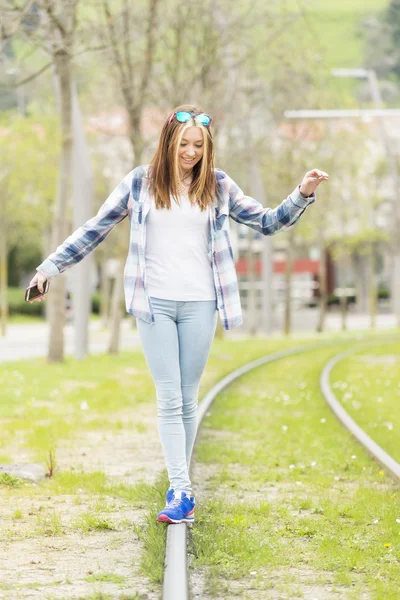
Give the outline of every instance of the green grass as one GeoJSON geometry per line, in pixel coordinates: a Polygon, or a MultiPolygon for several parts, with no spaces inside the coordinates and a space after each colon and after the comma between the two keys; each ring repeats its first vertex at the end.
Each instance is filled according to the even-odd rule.
{"type": "MultiPolygon", "coordinates": [[[[58,441],[62,439],[73,439],[83,431],[97,430],[112,431],[131,427],[134,416],[135,405],[154,401],[153,394],[153,384],[142,352],[131,353],[125,352],[116,357],[105,355],[90,356],[83,362],[68,357],[63,363],[48,364],[44,358],[0,364],[0,418],[2,422],[2,434],[0,442],[0,452],[7,454],[6,450],[15,438],[19,439],[23,447],[30,451],[33,460],[45,461],[51,448],[56,448],[58,441]],[[126,418],[127,410],[132,410],[132,420],[126,418]]],[[[139,431],[144,429],[143,423],[136,422],[136,427],[139,431]]]]}
{"type": "Polygon", "coordinates": [[[160,527],[160,523],[156,522],[156,517],[158,513],[165,505],[165,495],[169,485],[168,479],[165,470],[150,491],[150,497],[156,501],[152,508],[147,511],[140,523],[134,525],[133,529],[141,543],[142,551],[140,566],[141,572],[149,578],[152,582],[161,586],[163,581],[164,565],[167,527],[163,526],[160,527]]]}
{"type": "Polygon", "coordinates": [[[331,373],[330,382],[336,396],[346,410],[358,424],[367,432],[369,436],[398,461],[400,461],[399,433],[400,429],[400,414],[398,409],[400,401],[400,342],[383,344],[371,347],[343,360],[335,366],[331,373]]]}
{"type": "Polygon", "coordinates": [[[99,505],[93,507],[97,510],[101,509],[103,512],[106,508],[104,504],[105,499],[112,500],[122,500],[137,508],[143,508],[147,505],[146,496],[152,492],[152,486],[148,486],[143,482],[133,485],[129,485],[107,478],[104,472],[98,471],[85,472],[78,470],[72,471],[67,469],[58,473],[54,477],[43,480],[36,488],[32,488],[28,483],[20,481],[23,487],[18,487],[15,493],[13,490],[14,484],[3,487],[3,493],[8,495],[10,502],[15,497],[31,496],[37,490],[38,495],[50,497],[61,497],[65,495],[76,495],[76,503],[79,504],[81,495],[95,498],[99,505]]]}
{"type": "MultiPolygon", "coordinates": [[[[2,422],[2,435],[0,441],[0,452],[5,454],[14,439],[18,439],[20,446],[31,453],[32,460],[47,461],[50,450],[56,448],[60,440],[75,440],[80,433],[87,431],[119,431],[123,429],[135,429],[140,433],[146,431],[146,426],[134,417],[136,404],[154,402],[154,386],[142,350],[135,352],[121,352],[117,357],[106,354],[91,356],[82,361],[67,357],[63,363],[48,364],[43,358],[0,364],[0,418],[2,422]],[[132,419],[127,419],[127,411],[132,411],[132,419]]],[[[211,353],[209,365],[201,383],[201,392],[235,367],[274,348],[280,348],[295,343],[289,340],[279,340],[269,342],[259,339],[242,343],[215,340],[211,353]]]]}
{"type": "MultiPolygon", "coordinates": [[[[17,314],[13,314],[8,316],[8,323],[13,325],[18,324],[28,324],[45,323],[46,320],[44,316],[33,315],[17,314]]],[[[93,313],[90,316],[90,321],[98,321],[101,317],[97,314],[93,313]]]]}
{"type": "Polygon", "coordinates": [[[22,484],[22,480],[6,472],[0,474],[0,486],[17,487],[18,487],[22,484]]]}
{"type": "Polygon", "coordinates": [[[83,533],[88,533],[93,531],[97,531],[116,530],[115,526],[106,519],[105,519],[98,514],[91,512],[86,512],[82,514],[77,522],[76,527],[78,529],[83,533]]]}
{"type": "Polygon", "coordinates": [[[344,13],[350,13],[363,14],[371,12],[373,13],[384,9],[389,4],[389,0],[354,0],[350,3],[345,0],[338,0],[334,3],[327,3],[323,4],[318,0],[309,0],[305,6],[300,0],[288,0],[285,5],[294,9],[302,6],[310,11],[320,10],[323,13],[328,15],[333,12],[340,11],[344,13]]]}
{"type": "MultiPolygon", "coordinates": [[[[155,521],[156,514],[164,505],[168,482],[164,465],[160,465],[160,476],[155,485],[146,484],[128,485],[107,477],[102,471],[84,472],[82,464],[61,470],[57,468],[57,444],[59,439],[67,440],[73,445],[79,432],[99,430],[109,434],[125,428],[135,431],[134,422],[126,418],[127,411],[133,411],[141,403],[155,402],[154,387],[142,351],[136,352],[123,352],[118,356],[98,355],[80,361],[70,358],[59,364],[47,364],[46,360],[38,359],[0,365],[1,402],[0,417],[2,426],[1,449],[5,459],[16,442],[34,459],[47,459],[49,451],[53,448],[56,468],[55,475],[34,486],[24,483],[18,487],[8,479],[0,489],[5,501],[11,505],[28,498],[40,505],[34,516],[28,518],[18,505],[12,519],[12,526],[2,531],[11,549],[14,540],[68,535],[73,530],[79,530],[84,537],[115,532],[115,527],[132,528],[132,535],[136,535],[142,546],[141,571],[156,587],[162,584],[166,534],[166,527],[155,521]],[[128,523],[126,519],[117,521],[107,513],[129,506],[146,510],[141,523],[128,523]],[[63,508],[66,496],[73,496],[73,504],[83,507],[74,521],[66,519],[63,508]],[[82,410],[81,404],[84,399],[89,408],[82,410]],[[49,500],[40,509],[42,497],[49,500]],[[153,499],[149,510],[147,498],[153,499]]],[[[265,470],[271,459],[267,451],[248,454],[249,448],[240,438],[244,421],[233,414],[252,402],[241,379],[234,411],[226,410],[226,426],[235,434],[229,449],[210,440],[199,448],[200,461],[214,461],[216,449],[221,469],[214,482],[217,489],[219,480],[230,490],[237,490],[240,480],[232,480],[231,461],[234,456],[241,468],[247,469],[245,481],[256,486],[260,476],[269,477],[265,470]],[[259,453],[264,466],[252,468],[252,458],[259,453]],[[242,443],[243,447],[240,452],[234,449],[242,443]]],[[[206,370],[201,381],[200,398],[223,376],[242,364],[271,352],[292,346],[315,343],[328,337],[312,335],[306,338],[297,336],[291,338],[249,339],[238,341],[214,340],[206,370]]],[[[264,404],[258,404],[247,414],[252,416],[251,429],[253,438],[260,436],[260,409],[264,404]]],[[[210,505],[201,505],[196,516],[200,525],[213,505],[217,511],[219,499],[215,498],[210,505]]],[[[237,506],[225,513],[234,522],[241,523],[242,514],[237,506]]],[[[321,502],[310,505],[310,511],[321,517],[327,506],[321,502]]],[[[344,340],[353,334],[332,334],[329,339],[344,340]]],[[[311,525],[305,525],[303,530],[309,538],[313,537],[311,525]]],[[[310,392],[306,386],[301,392],[308,400],[310,392]]],[[[305,499],[301,498],[298,505],[306,508],[305,499]]],[[[144,424],[138,424],[137,431],[145,430],[144,424]]],[[[276,368],[271,365],[267,372],[274,373],[276,368]]],[[[311,467],[304,467],[304,478],[311,467]]],[[[224,553],[222,540],[218,552],[224,553]]],[[[204,531],[207,536],[208,525],[204,522],[204,531]]],[[[230,520],[225,533],[230,533],[230,520]]],[[[287,402],[282,395],[282,407],[287,402]]],[[[210,524],[214,517],[210,511],[210,524]]],[[[220,534],[217,527],[216,540],[220,534]]]]}
{"type": "Polygon", "coordinates": [[[330,68],[360,67],[364,65],[363,56],[363,38],[362,21],[371,16],[377,17],[389,6],[389,0],[358,0],[349,2],[345,0],[324,3],[317,0],[305,1],[293,0],[285,5],[295,12],[300,12],[305,15],[295,23],[293,29],[299,28],[303,29],[303,34],[308,36],[315,48],[323,52],[326,66],[330,68]]]}
{"type": "Polygon", "coordinates": [[[35,315],[13,314],[8,317],[8,324],[12,325],[17,324],[28,324],[45,323],[45,317],[35,315]]]}
{"type": "Polygon", "coordinates": [[[124,582],[126,578],[122,576],[110,573],[97,573],[99,574],[90,575],[86,577],[86,581],[93,582],[99,581],[101,582],[122,583],[124,582]]]}
{"type": "MultiPolygon", "coordinates": [[[[287,348],[308,344],[314,344],[320,341],[334,341],[338,342],[356,337],[360,340],[374,338],[383,334],[377,332],[355,333],[343,332],[317,336],[313,334],[307,337],[294,336],[288,339],[274,338],[268,340],[262,339],[247,339],[240,341],[214,340],[207,366],[201,381],[199,398],[203,397],[207,392],[218,380],[238,367],[261,356],[287,348]]],[[[155,583],[162,583],[166,536],[166,529],[155,522],[156,514],[164,507],[165,491],[169,486],[165,470],[153,490],[153,497],[157,499],[156,505],[148,511],[145,518],[135,530],[142,542],[143,552],[141,564],[142,572],[155,583]]],[[[215,487],[226,477],[230,478],[229,471],[225,472],[222,467],[215,481],[215,487]]],[[[234,440],[231,449],[240,462],[243,455],[241,450],[236,451],[235,447],[241,445],[234,440]]],[[[212,460],[213,452],[217,451],[221,459],[221,444],[216,444],[210,450],[210,460],[212,460]]],[[[229,487],[235,489],[235,484],[230,481],[229,487]]],[[[246,394],[244,402],[248,403],[248,399],[246,394]]],[[[238,402],[243,404],[243,398],[238,402]]],[[[259,421],[259,414],[255,420],[259,421]]],[[[212,578],[210,584],[212,588],[212,578]]]]}
{"type": "MultiPolygon", "coordinates": [[[[293,357],[259,369],[241,378],[218,397],[205,420],[194,459],[204,466],[201,472],[208,473],[207,490],[196,510],[196,522],[192,530],[192,568],[207,569],[207,594],[232,595],[235,582],[240,583],[242,597],[247,599],[246,590],[257,589],[263,598],[293,598],[297,593],[305,594],[318,585],[337,593],[342,592],[346,598],[359,599],[366,592],[368,599],[397,598],[400,581],[399,563],[400,559],[399,523],[400,511],[399,485],[366,453],[340,425],[326,405],[319,390],[319,375],[324,363],[339,349],[325,349],[308,355],[293,357]],[[271,587],[275,595],[266,595],[271,587]]],[[[194,481],[194,489],[206,483],[194,481]]]]}
{"type": "Polygon", "coordinates": [[[37,514],[36,519],[37,520],[35,533],[39,536],[57,536],[62,535],[64,531],[62,523],[62,519],[61,515],[59,511],[55,509],[49,511],[42,514],[41,513],[37,514]]]}
{"type": "MultiPolygon", "coordinates": [[[[110,594],[101,592],[94,592],[88,596],[86,595],[83,597],[79,597],[75,600],[115,600],[115,595],[110,594]]],[[[118,595],[118,600],[141,600],[142,596],[138,593],[130,594],[122,594],[124,593],[118,595]]],[[[69,598],[60,598],[60,596],[55,596],[46,594],[46,600],[69,600],[69,598]]]]}
{"type": "MultiPolygon", "coordinates": [[[[243,364],[271,352],[277,351],[290,346],[302,345],[306,343],[315,344],[319,336],[309,336],[309,338],[299,338],[289,339],[275,338],[269,340],[261,339],[247,339],[240,341],[219,340],[215,339],[211,349],[207,366],[201,381],[199,395],[200,399],[215,384],[224,376],[243,364]]],[[[166,534],[167,528],[163,525],[156,522],[156,515],[165,506],[165,493],[169,486],[166,471],[164,469],[155,485],[148,487],[147,496],[155,499],[153,506],[148,510],[140,523],[134,525],[134,530],[142,545],[141,570],[153,583],[161,585],[163,580],[164,559],[165,555],[166,534]]]]}

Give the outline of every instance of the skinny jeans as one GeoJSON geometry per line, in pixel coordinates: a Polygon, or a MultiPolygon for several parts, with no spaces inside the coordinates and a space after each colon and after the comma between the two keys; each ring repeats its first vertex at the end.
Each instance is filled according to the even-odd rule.
{"type": "Polygon", "coordinates": [[[136,317],[137,328],[144,354],[155,385],[157,404],[158,430],[164,454],[170,485],[172,489],[186,491],[187,495],[192,495],[192,487],[189,475],[189,466],[197,430],[197,418],[198,396],[200,380],[208,359],[216,328],[218,314],[216,300],[208,301],[179,301],[150,297],[156,323],[150,324],[136,317]]]}

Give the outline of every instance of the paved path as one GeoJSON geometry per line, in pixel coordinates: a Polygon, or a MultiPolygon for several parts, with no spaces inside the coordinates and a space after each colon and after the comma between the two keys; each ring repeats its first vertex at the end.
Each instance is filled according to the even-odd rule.
{"type": "MultiPolygon", "coordinates": [[[[37,357],[43,357],[47,356],[48,347],[49,329],[48,323],[25,324],[18,324],[8,325],[6,337],[0,337],[0,362],[37,357]]],[[[102,329],[100,321],[91,321],[89,332],[89,353],[104,352],[107,350],[109,334],[108,330],[102,329]]],[[[121,330],[121,348],[124,349],[134,348],[141,345],[136,329],[132,328],[131,320],[126,319],[123,322],[121,330]]],[[[73,355],[74,351],[74,334],[73,325],[70,323],[65,326],[65,356],[73,355]]]]}
{"type": "MultiPolygon", "coordinates": [[[[29,358],[47,356],[49,329],[47,322],[31,324],[13,324],[7,326],[7,335],[0,338],[0,362],[29,358]]],[[[317,321],[317,311],[309,308],[293,312],[293,333],[298,334],[315,332],[317,321]]],[[[102,328],[100,320],[92,320],[90,324],[89,343],[89,354],[107,351],[109,331],[102,328]]],[[[132,319],[127,318],[122,321],[121,336],[121,348],[125,349],[141,347],[140,340],[136,328],[132,328],[132,319]]],[[[350,314],[347,321],[348,331],[365,330],[369,328],[369,315],[357,314],[350,314]]],[[[388,330],[394,328],[397,323],[393,314],[380,314],[377,318],[376,328],[380,330],[388,330]]],[[[71,322],[65,326],[65,356],[74,354],[74,335],[73,326],[71,322]]],[[[328,313],[326,321],[326,331],[340,331],[341,327],[340,315],[336,313],[328,313]]],[[[236,339],[246,337],[248,320],[244,312],[244,325],[225,333],[225,338],[236,339]]],[[[281,312],[277,311],[275,318],[275,336],[282,331],[283,319],[281,312]]]]}
{"type": "MultiPolygon", "coordinates": [[[[318,310],[312,309],[302,309],[298,310],[293,310],[292,323],[292,328],[294,332],[298,333],[302,332],[306,333],[315,332],[318,320],[318,310]]],[[[350,312],[347,316],[347,330],[351,331],[362,330],[368,330],[370,327],[370,319],[368,314],[359,314],[355,312],[350,312]]],[[[376,320],[376,329],[381,330],[392,329],[396,327],[396,320],[395,315],[384,312],[378,314],[376,320]]],[[[338,311],[326,313],[325,331],[341,331],[341,317],[338,311]]],[[[275,314],[275,324],[278,330],[282,332],[283,322],[283,307],[279,307],[275,314]]]]}

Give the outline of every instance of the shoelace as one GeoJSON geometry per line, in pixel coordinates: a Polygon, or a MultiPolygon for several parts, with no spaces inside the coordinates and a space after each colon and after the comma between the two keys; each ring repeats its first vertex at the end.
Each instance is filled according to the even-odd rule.
{"type": "Polygon", "coordinates": [[[184,499],[178,498],[176,498],[170,502],[168,506],[173,507],[178,507],[182,501],[184,499]]]}

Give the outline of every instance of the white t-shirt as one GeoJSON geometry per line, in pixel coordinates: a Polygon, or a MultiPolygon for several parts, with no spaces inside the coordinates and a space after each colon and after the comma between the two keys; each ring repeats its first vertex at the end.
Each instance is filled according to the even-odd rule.
{"type": "Polygon", "coordinates": [[[178,301],[201,300],[216,300],[216,295],[212,268],[208,255],[209,223],[209,208],[202,212],[197,204],[192,206],[187,195],[180,195],[179,200],[179,206],[171,195],[171,210],[166,209],[156,209],[154,197],[151,201],[150,209],[147,216],[146,233],[146,247],[145,256],[148,291],[150,296],[178,301]]]}

